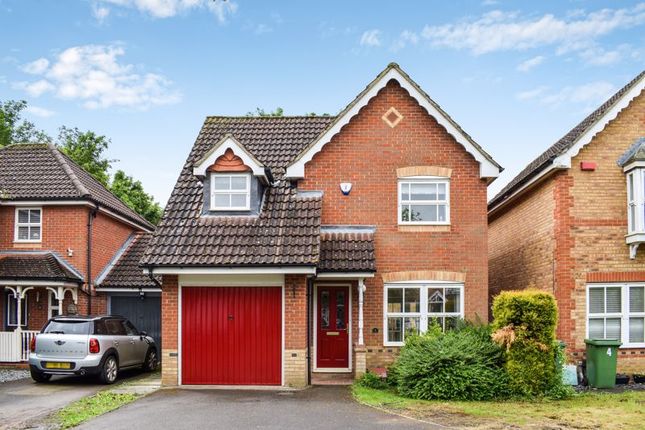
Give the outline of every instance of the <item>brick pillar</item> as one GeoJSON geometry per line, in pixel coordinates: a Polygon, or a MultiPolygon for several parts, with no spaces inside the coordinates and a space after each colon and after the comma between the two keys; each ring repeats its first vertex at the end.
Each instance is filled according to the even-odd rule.
{"type": "Polygon", "coordinates": [[[367,369],[367,349],[364,345],[354,344],[354,373],[355,379],[359,379],[366,373],[367,369]]]}
{"type": "Polygon", "coordinates": [[[162,280],[161,314],[163,347],[161,356],[162,362],[162,385],[167,386],[174,386],[178,385],[178,307],[178,277],[175,275],[163,275],[162,280]]]}
{"type": "Polygon", "coordinates": [[[306,295],[307,285],[306,276],[302,275],[286,275],[285,278],[284,304],[285,312],[284,316],[285,334],[284,369],[284,385],[294,387],[303,387],[307,385],[306,331],[306,295]]]}

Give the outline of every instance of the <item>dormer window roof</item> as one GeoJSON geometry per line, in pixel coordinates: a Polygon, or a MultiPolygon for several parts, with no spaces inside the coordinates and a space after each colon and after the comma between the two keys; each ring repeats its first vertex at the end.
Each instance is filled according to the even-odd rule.
{"type": "Polygon", "coordinates": [[[271,182],[271,171],[261,163],[238,141],[232,135],[227,134],[217,143],[200,159],[196,162],[193,168],[193,174],[203,180],[210,172],[248,172],[257,177],[267,185],[271,182]]]}
{"type": "Polygon", "coordinates": [[[625,152],[618,161],[618,165],[623,168],[626,175],[627,187],[627,207],[628,229],[626,237],[626,242],[630,248],[630,258],[635,259],[638,247],[645,242],[645,137],[641,137],[625,152]]]}

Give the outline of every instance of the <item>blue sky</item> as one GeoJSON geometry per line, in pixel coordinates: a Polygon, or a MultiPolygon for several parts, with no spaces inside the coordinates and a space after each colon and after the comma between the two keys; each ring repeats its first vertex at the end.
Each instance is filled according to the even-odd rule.
{"type": "Polygon", "coordinates": [[[645,67],[645,3],[636,1],[416,1],[350,1],[144,0],[105,0],[53,1],[0,0],[0,99],[26,99],[31,106],[28,118],[53,135],[61,124],[94,130],[113,139],[108,156],[120,160],[114,165],[141,180],[148,191],[164,205],[206,115],[242,115],[258,107],[269,109],[283,107],[286,114],[337,113],[392,60],[398,62],[432,97],[507,170],[489,189],[493,194],[531,160],[645,67]]]}

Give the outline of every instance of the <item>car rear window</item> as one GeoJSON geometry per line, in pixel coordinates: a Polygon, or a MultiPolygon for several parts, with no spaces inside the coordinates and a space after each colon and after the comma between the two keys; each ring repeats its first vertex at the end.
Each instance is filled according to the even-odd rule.
{"type": "Polygon", "coordinates": [[[43,333],[62,334],[74,334],[81,335],[90,333],[91,321],[80,320],[74,321],[76,320],[61,321],[51,320],[43,330],[43,333]]]}

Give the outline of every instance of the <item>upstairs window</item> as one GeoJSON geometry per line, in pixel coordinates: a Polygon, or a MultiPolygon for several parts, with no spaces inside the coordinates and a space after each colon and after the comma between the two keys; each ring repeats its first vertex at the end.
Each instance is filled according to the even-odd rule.
{"type": "Polygon", "coordinates": [[[645,233],[645,169],[637,168],[627,173],[627,197],[628,234],[645,233]]]}
{"type": "Polygon", "coordinates": [[[399,186],[398,197],[399,203],[398,224],[404,224],[433,225],[448,225],[450,221],[449,190],[449,180],[445,178],[407,178],[399,181],[399,186]]]}
{"type": "Polygon", "coordinates": [[[211,176],[211,210],[220,211],[225,211],[250,210],[250,174],[245,173],[239,174],[227,174],[213,173],[211,176]]]}
{"type": "Polygon", "coordinates": [[[15,242],[41,242],[42,232],[42,210],[39,208],[16,208],[15,225],[15,242]]]}

